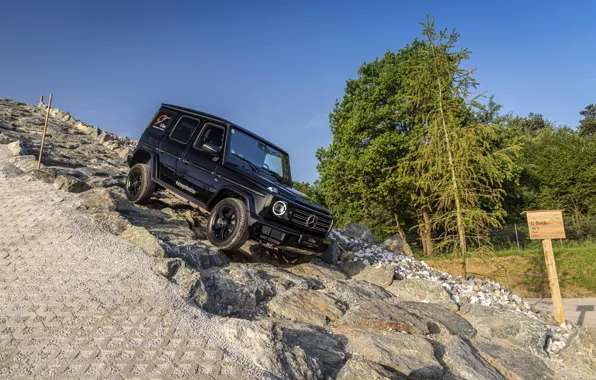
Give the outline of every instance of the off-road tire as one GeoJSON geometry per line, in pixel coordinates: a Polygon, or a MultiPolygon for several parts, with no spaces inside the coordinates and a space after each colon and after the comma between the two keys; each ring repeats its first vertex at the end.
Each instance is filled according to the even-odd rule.
{"type": "Polygon", "coordinates": [[[133,166],[129,171],[125,186],[126,195],[128,200],[136,204],[147,204],[154,193],[155,189],[155,184],[151,178],[151,169],[149,164],[139,163],[133,166]],[[133,181],[138,181],[138,187],[137,191],[132,191],[133,181]]]}
{"type": "Polygon", "coordinates": [[[245,203],[241,200],[234,198],[226,198],[217,203],[216,205],[211,211],[207,225],[207,236],[209,240],[214,246],[223,251],[234,251],[242,247],[249,237],[248,224],[248,212],[245,203]],[[232,209],[235,215],[235,225],[233,231],[226,237],[223,240],[215,236],[219,232],[215,224],[221,215],[219,211],[232,209]]]}

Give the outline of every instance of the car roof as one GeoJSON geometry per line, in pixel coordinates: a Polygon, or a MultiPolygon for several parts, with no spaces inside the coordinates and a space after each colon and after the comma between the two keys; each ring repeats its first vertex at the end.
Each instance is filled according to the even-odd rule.
{"type": "Polygon", "coordinates": [[[162,107],[185,112],[217,120],[227,124],[264,142],[274,148],[286,154],[288,154],[286,151],[275,144],[260,136],[251,131],[239,126],[238,125],[218,116],[196,110],[189,108],[175,105],[162,103],[162,107]]]}

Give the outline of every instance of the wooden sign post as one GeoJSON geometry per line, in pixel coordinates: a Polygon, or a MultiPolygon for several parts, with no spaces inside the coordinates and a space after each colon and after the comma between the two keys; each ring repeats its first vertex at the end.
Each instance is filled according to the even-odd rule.
{"type": "Polygon", "coordinates": [[[524,211],[527,217],[530,239],[535,240],[542,240],[550,291],[553,304],[554,314],[557,324],[561,325],[565,320],[554,256],[552,243],[552,239],[566,239],[562,213],[563,210],[537,210],[535,211],[524,211]]]}

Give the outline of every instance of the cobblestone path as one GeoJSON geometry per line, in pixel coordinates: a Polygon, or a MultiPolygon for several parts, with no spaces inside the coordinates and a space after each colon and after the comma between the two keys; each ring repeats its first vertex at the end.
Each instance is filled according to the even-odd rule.
{"type": "Polygon", "coordinates": [[[223,349],[222,333],[216,323],[201,323],[210,319],[178,297],[172,285],[152,271],[152,261],[133,246],[117,237],[100,230],[72,207],[73,195],[55,191],[52,186],[39,181],[28,181],[14,173],[15,168],[7,164],[8,152],[0,145],[0,379],[27,378],[161,378],[226,379],[254,377],[255,370],[249,371],[233,352],[223,349]]]}

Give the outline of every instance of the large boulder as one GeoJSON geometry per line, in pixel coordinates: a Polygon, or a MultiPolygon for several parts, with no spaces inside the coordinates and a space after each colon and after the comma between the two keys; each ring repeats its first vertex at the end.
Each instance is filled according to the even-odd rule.
{"type": "Polygon", "coordinates": [[[447,368],[449,375],[456,379],[485,380],[507,380],[507,377],[504,376],[486,360],[480,354],[477,349],[468,342],[458,337],[452,337],[445,345],[441,346],[437,349],[440,358],[447,368]]]}
{"type": "Polygon", "coordinates": [[[276,324],[281,327],[283,340],[286,345],[292,348],[296,346],[300,347],[310,358],[317,360],[320,364],[324,375],[331,378],[342,366],[346,358],[344,343],[337,337],[330,334],[324,329],[303,323],[284,320],[275,320],[276,324]]]}
{"type": "Polygon", "coordinates": [[[428,319],[438,324],[447,330],[448,333],[467,339],[473,339],[476,335],[476,331],[472,325],[464,318],[443,306],[435,303],[417,302],[408,301],[410,302],[399,302],[398,305],[412,313],[415,313],[428,319]]]}
{"type": "Polygon", "coordinates": [[[91,187],[85,182],[73,176],[67,175],[60,175],[56,177],[53,183],[55,189],[75,193],[80,193],[91,189],[91,187]]]}
{"type": "Polygon", "coordinates": [[[253,318],[258,315],[265,315],[265,304],[275,296],[293,288],[303,290],[320,287],[320,283],[300,277],[270,265],[262,264],[253,264],[233,263],[223,268],[216,267],[203,271],[194,296],[194,302],[206,311],[216,314],[246,318],[253,318]]]}
{"type": "Polygon", "coordinates": [[[377,243],[377,242],[369,228],[363,224],[350,224],[340,231],[341,233],[346,236],[360,240],[367,244],[373,245],[377,243]]]}
{"type": "Polygon", "coordinates": [[[440,363],[435,357],[434,348],[426,339],[403,333],[384,332],[350,326],[341,326],[334,329],[333,333],[344,337],[347,341],[347,350],[352,356],[366,359],[379,364],[386,368],[390,368],[405,377],[416,379],[442,379],[443,369],[440,363]]]}
{"type": "Polygon", "coordinates": [[[273,316],[320,326],[324,326],[337,320],[345,313],[346,308],[345,304],[323,293],[312,290],[294,289],[274,297],[268,304],[269,313],[273,316]]]}
{"type": "Polygon", "coordinates": [[[372,283],[365,281],[351,279],[349,280],[336,280],[328,283],[322,291],[330,295],[334,298],[341,300],[349,305],[361,299],[389,299],[392,295],[387,290],[372,283]]]}
{"type": "Polygon", "coordinates": [[[393,252],[400,255],[413,256],[413,253],[408,243],[398,234],[394,234],[383,242],[383,245],[393,252]]]}
{"type": "Polygon", "coordinates": [[[393,283],[394,275],[394,271],[393,267],[378,267],[366,266],[363,270],[354,276],[352,277],[355,279],[370,282],[382,287],[389,287],[393,283]]]}
{"type": "Polygon", "coordinates": [[[336,280],[344,280],[347,278],[345,274],[340,271],[335,267],[333,267],[322,262],[314,258],[311,262],[288,266],[284,268],[287,271],[296,275],[308,278],[312,278],[325,283],[336,280]]]}
{"type": "Polygon", "coordinates": [[[399,306],[390,304],[381,300],[373,300],[363,299],[352,304],[345,315],[338,323],[341,325],[353,325],[370,329],[388,331],[399,331],[414,335],[426,335],[432,332],[436,333],[440,332],[438,326],[429,320],[419,315],[410,313],[408,310],[399,306]]]}
{"type": "Polygon", "coordinates": [[[572,367],[576,366],[580,368],[596,377],[596,328],[580,328],[571,336],[567,345],[560,353],[560,356],[566,364],[572,367]]]}
{"type": "Polygon", "coordinates": [[[129,241],[133,244],[137,246],[150,256],[159,257],[164,257],[164,251],[156,237],[153,236],[146,228],[137,226],[129,225],[126,229],[120,236],[125,239],[129,241]]]}
{"type": "Polygon", "coordinates": [[[534,354],[544,354],[543,348],[546,340],[547,328],[545,324],[529,317],[514,312],[493,307],[485,306],[475,304],[470,307],[468,315],[469,321],[476,329],[480,337],[492,340],[506,341],[515,346],[523,349],[534,354]]]}
{"type": "Polygon", "coordinates": [[[243,347],[246,354],[257,367],[276,375],[275,378],[312,380],[323,379],[321,365],[318,359],[307,354],[300,345],[283,338],[282,326],[270,321],[263,321],[251,322],[234,319],[229,319],[227,323],[222,326],[227,341],[230,346],[243,347]]]}
{"type": "Polygon", "coordinates": [[[336,377],[337,380],[360,380],[364,379],[371,380],[400,380],[405,378],[402,375],[395,373],[376,363],[365,359],[358,358],[354,358],[348,360],[336,377]]]}
{"type": "Polygon", "coordinates": [[[550,380],[555,378],[555,374],[541,359],[522,350],[508,345],[504,345],[493,342],[481,341],[477,341],[473,344],[479,351],[481,355],[487,359],[503,373],[508,373],[510,378],[514,378],[524,380],[550,380]]]}
{"type": "Polygon", "coordinates": [[[458,306],[451,298],[448,292],[438,283],[423,279],[414,278],[395,281],[387,288],[396,298],[402,301],[411,301],[437,303],[446,307],[454,311],[458,311],[458,306]]]}

